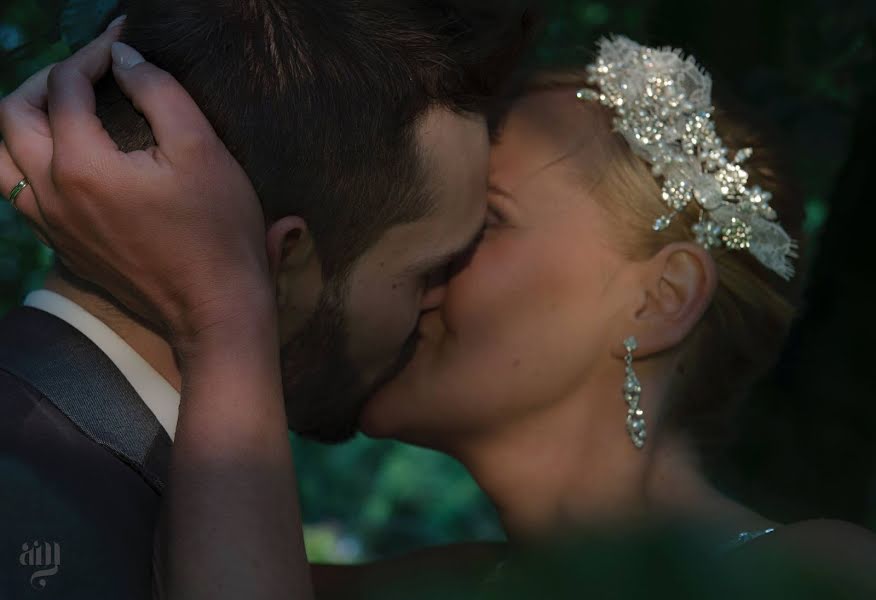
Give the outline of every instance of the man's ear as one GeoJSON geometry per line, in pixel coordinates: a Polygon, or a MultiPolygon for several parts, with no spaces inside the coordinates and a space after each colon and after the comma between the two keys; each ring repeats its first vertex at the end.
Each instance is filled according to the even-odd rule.
{"type": "Polygon", "coordinates": [[[284,316],[292,318],[294,313],[310,311],[320,294],[322,283],[321,268],[312,237],[304,220],[294,215],[279,220],[271,225],[266,234],[266,248],[272,277],[276,285],[278,303],[284,316]]]}
{"type": "Polygon", "coordinates": [[[680,344],[691,332],[710,305],[715,293],[718,281],[716,264],[709,252],[700,245],[690,242],[678,242],[666,246],[643,266],[643,293],[635,309],[633,328],[639,343],[637,355],[642,357],[668,350],[680,344]]]}
{"type": "Polygon", "coordinates": [[[272,277],[276,281],[282,272],[304,265],[311,259],[311,255],[314,251],[312,238],[309,234],[306,223],[301,217],[289,216],[281,219],[271,225],[266,234],[266,248],[272,277]]]}

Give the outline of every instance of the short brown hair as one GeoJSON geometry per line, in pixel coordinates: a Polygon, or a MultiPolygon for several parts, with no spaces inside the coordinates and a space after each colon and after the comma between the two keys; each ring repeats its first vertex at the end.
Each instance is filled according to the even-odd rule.
{"type": "MultiPolygon", "coordinates": [[[[432,207],[416,143],[416,123],[434,105],[462,113],[484,113],[515,61],[524,40],[525,21],[519,15],[506,20],[497,14],[465,10],[448,1],[334,0],[135,0],[128,2],[123,40],[140,51],[146,59],[173,74],[195,99],[227,147],[247,172],[260,198],[269,222],[294,213],[308,220],[326,276],[342,271],[394,224],[417,220],[432,207]]],[[[123,95],[110,75],[97,86],[98,114],[114,140],[125,151],[144,149],[155,143],[147,123],[123,95]]]]}

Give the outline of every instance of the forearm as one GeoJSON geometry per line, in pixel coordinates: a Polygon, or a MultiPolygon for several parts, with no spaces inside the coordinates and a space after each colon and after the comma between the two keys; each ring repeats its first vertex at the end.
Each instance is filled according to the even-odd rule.
{"type": "Polygon", "coordinates": [[[8,191],[24,177],[31,181],[15,207],[50,244],[72,273],[96,286],[154,326],[187,336],[181,363],[184,383],[178,427],[162,518],[169,526],[159,538],[162,589],[174,598],[310,598],[311,593],[303,546],[279,375],[275,310],[266,255],[265,216],[249,179],[185,89],[171,76],[145,61],[132,47],[114,44],[119,30],[115,27],[69,59],[37,75],[0,103],[0,128],[9,153],[0,148],[0,187],[8,191]],[[148,121],[157,145],[131,154],[118,151],[94,114],[95,99],[92,84],[104,75],[112,59],[115,80],[148,121]],[[239,316],[263,315],[265,319],[226,319],[221,307],[243,310],[239,316]]]}
{"type": "Polygon", "coordinates": [[[309,570],[304,550],[293,463],[288,438],[279,367],[276,319],[271,316],[235,320],[234,325],[214,327],[188,343],[184,353],[182,398],[166,501],[167,579],[165,584],[169,597],[187,600],[198,598],[312,598],[309,570]]]}

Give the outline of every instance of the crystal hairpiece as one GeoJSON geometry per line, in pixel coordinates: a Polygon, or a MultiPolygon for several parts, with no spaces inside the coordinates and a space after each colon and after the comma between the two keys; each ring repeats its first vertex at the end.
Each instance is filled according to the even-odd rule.
{"type": "Polygon", "coordinates": [[[578,99],[596,101],[614,110],[614,129],[626,139],[635,154],[650,164],[654,177],[662,177],[662,200],[673,212],[656,220],[653,230],[662,231],[693,201],[701,208],[700,221],[692,227],[696,240],[707,249],[722,247],[736,250],[747,249],[765,266],[787,280],[793,278],[797,245],[777,222],[777,215],[770,205],[771,193],[756,186],[748,187],[749,174],[742,166],[752,155],[752,148],[739,149],[730,160],[728,149],[717,134],[712,116],[711,77],[697,65],[693,57],[684,58],[681,50],[644,47],[625,37],[600,40],[597,61],[588,67],[588,83],[599,90],[586,88],[578,91],[578,99]]]}

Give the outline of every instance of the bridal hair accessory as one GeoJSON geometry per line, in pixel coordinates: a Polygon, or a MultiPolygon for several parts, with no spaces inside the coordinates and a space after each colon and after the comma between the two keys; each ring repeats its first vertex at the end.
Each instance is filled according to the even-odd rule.
{"type": "Polygon", "coordinates": [[[684,60],[682,50],[643,47],[624,36],[600,40],[597,61],[588,67],[588,83],[598,89],[583,88],[576,93],[580,100],[596,101],[614,110],[614,129],[624,137],[635,154],[650,164],[654,177],[662,177],[662,199],[672,212],[655,220],[654,231],[662,231],[668,228],[676,214],[681,213],[693,201],[701,208],[700,221],[692,227],[697,242],[707,249],[724,247],[734,250],[747,249],[765,266],[788,281],[794,274],[792,259],[797,257],[797,244],[776,221],[778,216],[770,204],[772,194],[756,186],[748,187],[749,174],[742,165],[754,154],[751,148],[740,149],[729,159],[730,152],[716,132],[712,118],[711,77],[690,57],[684,60]]]}
{"type": "Polygon", "coordinates": [[[639,406],[642,388],[637,376],[633,369],[633,353],[638,347],[638,343],[635,337],[630,337],[623,342],[626,349],[625,364],[625,380],[623,388],[624,398],[628,406],[628,412],[626,421],[627,430],[634,445],[639,449],[644,447],[646,436],[646,425],[644,417],[644,412],[639,406]]]}

